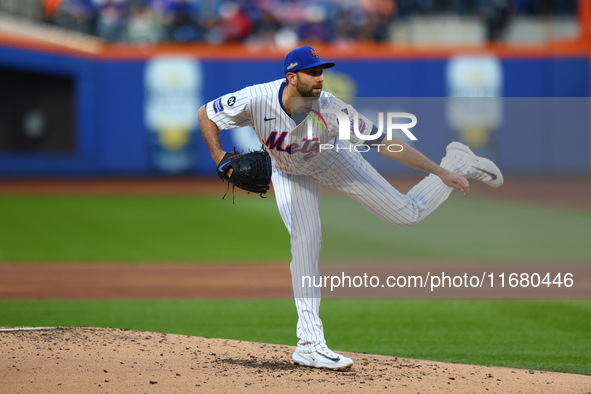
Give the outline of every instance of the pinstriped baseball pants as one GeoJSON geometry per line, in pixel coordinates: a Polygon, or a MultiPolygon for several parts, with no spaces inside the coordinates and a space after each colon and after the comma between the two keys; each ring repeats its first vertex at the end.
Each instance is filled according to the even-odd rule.
{"type": "MultiPolygon", "coordinates": [[[[290,235],[292,259],[290,265],[293,293],[298,314],[297,335],[299,339],[297,351],[307,353],[317,350],[325,344],[322,322],[319,316],[321,293],[320,288],[313,286],[302,288],[302,276],[319,277],[319,256],[322,238],[319,208],[321,189],[323,185],[343,192],[378,218],[398,226],[411,226],[421,221],[437,208],[452,192],[453,188],[446,186],[437,175],[431,174],[422,180],[406,194],[400,193],[387,181],[358,153],[346,152],[332,155],[329,165],[308,175],[294,175],[274,169],[272,180],[279,211],[290,235]]],[[[447,155],[441,162],[442,167],[451,171],[466,174],[470,167],[465,160],[454,155],[447,155]]]]}

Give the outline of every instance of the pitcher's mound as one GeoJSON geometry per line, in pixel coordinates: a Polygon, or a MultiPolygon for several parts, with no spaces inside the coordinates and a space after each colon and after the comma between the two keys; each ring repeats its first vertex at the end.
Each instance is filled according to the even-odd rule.
{"type": "Polygon", "coordinates": [[[587,393],[591,391],[591,376],[434,362],[366,354],[342,353],[356,361],[352,368],[341,372],[315,369],[293,365],[290,358],[294,348],[288,346],[117,329],[80,327],[76,328],[45,328],[0,330],[0,378],[3,392],[11,393],[92,392],[154,392],[173,393],[194,392],[237,393],[241,392],[260,393],[347,392],[448,393],[587,393]]]}

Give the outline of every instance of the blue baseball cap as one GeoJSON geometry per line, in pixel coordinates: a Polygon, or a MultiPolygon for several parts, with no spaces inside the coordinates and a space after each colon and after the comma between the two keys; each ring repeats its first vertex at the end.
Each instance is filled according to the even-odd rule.
{"type": "Polygon", "coordinates": [[[294,72],[299,70],[311,68],[318,66],[322,66],[322,68],[330,68],[336,65],[332,62],[323,62],[318,52],[312,46],[302,46],[289,52],[284,59],[284,73],[285,75],[290,72],[294,72]]]}

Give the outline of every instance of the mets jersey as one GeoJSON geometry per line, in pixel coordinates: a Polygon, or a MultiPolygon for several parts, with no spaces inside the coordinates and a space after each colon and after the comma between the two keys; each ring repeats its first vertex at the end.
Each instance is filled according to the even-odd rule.
{"type": "Polygon", "coordinates": [[[286,85],[284,78],[272,82],[250,86],[233,93],[227,94],[206,104],[208,118],[215,123],[220,130],[249,126],[254,129],[258,138],[270,154],[275,168],[284,172],[297,175],[310,174],[318,171],[332,162],[336,154],[359,154],[355,151],[346,149],[348,144],[356,144],[365,142],[358,135],[370,135],[375,129],[373,124],[363,116],[352,117],[355,112],[353,108],[331,94],[323,91],[319,99],[311,98],[304,99],[308,112],[293,116],[287,112],[282,103],[282,93],[286,85]],[[351,132],[349,140],[338,140],[339,130],[338,116],[332,113],[320,113],[326,109],[338,110],[347,115],[350,121],[349,128],[351,132]],[[326,149],[321,151],[320,145],[331,143],[333,147],[338,145],[340,149],[326,149]],[[355,120],[357,124],[358,136],[352,131],[355,120]]]}

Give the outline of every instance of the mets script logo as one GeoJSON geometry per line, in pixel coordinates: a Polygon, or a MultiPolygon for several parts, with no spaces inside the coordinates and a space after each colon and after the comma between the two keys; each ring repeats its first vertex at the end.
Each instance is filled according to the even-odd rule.
{"type": "Polygon", "coordinates": [[[278,132],[279,131],[272,131],[264,143],[268,149],[289,154],[300,153],[304,154],[304,159],[307,160],[315,154],[319,152],[319,145],[318,138],[306,139],[308,138],[303,138],[300,143],[292,143],[287,145],[285,140],[290,132],[286,131],[278,132]]]}
{"type": "MultiPolygon", "coordinates": [[[[285,142],[289,132],[285,131],[279,132],[274,130],[264,142],[268,149],[289,154],[300,153],[304,154],[304,159],[306,160],[313,156],[314,154],[319,152],[319,138],[313,136],[312,132],[308,133],[307,138],[302,138],[301,142],[296,142],[288,144],[285,142]]],[[[317,111],[310,108],[305,108],[310,111],[305,114],[308,118],[308,122],[315,121],[321,130],[328,130],[328,124],[324,117],[317,111]]]]}

